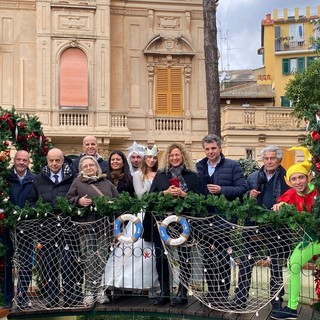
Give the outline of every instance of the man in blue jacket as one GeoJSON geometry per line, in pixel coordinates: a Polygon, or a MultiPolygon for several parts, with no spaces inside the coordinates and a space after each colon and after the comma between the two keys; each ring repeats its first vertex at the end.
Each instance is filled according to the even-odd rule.
{"type": "MultiPolygon", "coordinates": [[[[261,250],[265,246],[267,254],[270,258],[270,284],[269,282],[270,297],[275,297],[271,302],[273,311],[280,310],[283,300],[284,291],[283,286],[282,261],[286,260],[291,250],[292,242],[290,235],[285,227],[275,230],[268,226],[259,229],[259,234],[257,234],[258,229],[254,228],[247,229],[243,234],[243,238],[245,242],[245,248],[241,263],[239,266],[239,274],[238,285],[233,302],[238,309],[246,308],[252,277],[252,269],[257,259],[257,252],[261,250]]],[[[280,195],[290,188],[285,181],[286,170],[281,165],[283,154],[281,148],[272,145],[264,148],[261,152],[261,158],[263,162],[263,166],[257,171],[249,175],[247,182],[249,188],[248,195],[252,198],[257,199],[257,203],[270,211],[280,195]]],[[[252,225],[252,222],[246,220],[245,225],[252,225]]]]}
{"type": "MultiPolygon", "coordinates": [[[[23,208],[30,193],[35,175],[29,170],[30,157],[28,152],[24,150],[20,150],[16,152],[13,161],[13,166],[10,172],[9,179],[9,193],[10,201],[21,208],[23,208]]],[[[17,291],[17,303],[21,309],[27,308],[27,291],[31,281],[32,275],[32,264],[33,246],[32,242],[24,241],[24,237],[21,237],[19,233],[17,235],[18,241],[22,250],[21,251],[19,262],[19,267],[17,291]]],[[[13,245],[10,236],[10,231],[6,230],[7,249],[8,247],[6,266],[6,279],[7,291],[5,297],[5,301],[6,305],[10,306],[14,295],[14,288],[12,274],[13,245]]]]}
{"type": "MultiPolygon", "coordinates": [[[[202,139],[202,144],[206,157],[201,160],[197,163],[197,169],[201,183],[202,189],[202,193],[207,196],[212,195],[218,196],[223,195],[228,200],[234,200],[243,196],[248,191],[243,171],[240,165],[236,161],[226,158],[222,152],[222,144],[221,140],[217,135],[209,134],[202,139]]],[[[227,222],[218,217],[213,217],[213,223],[203,225],[199,230],[199,235],[201,238],[201,244],[203,248],[203,260],[208,288],[208,296],[210,304],[214,303],[225,302],[229,294],[231,273],[230,260],[230,254],[231,250],[228,236],[231,225],[227,222]]],[[[216,211],[215,207],[208,207],[209,213],[221,216],[221,213],[216,211]]]]}

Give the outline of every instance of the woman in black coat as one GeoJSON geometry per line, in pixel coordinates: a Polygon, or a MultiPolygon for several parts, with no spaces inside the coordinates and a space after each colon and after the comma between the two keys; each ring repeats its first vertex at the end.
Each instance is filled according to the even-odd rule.
{"type": "Polygon", "coordinates": [[[115,150],[111,153],[108,160],[107,178],[115,185],[119,193],[119,194],[123,192],[129,192],[130,196],[134,196],[134,190],[132,176],[130,172],[129,165],[126,157],[123,152],[115,150]]]}
{"type": "MultiPolygon", "coordinates": [[[[200,183],[190,156],[182,145],[178,143],[173,143],[168,146],[164,155],[160,169],[156,175],[151,186],[150,192],[157,192],[167,196],[169,194],[173,197],[185,197],[190,190],[196,193],[201,193],[200,183]],[[175,181],[173,182],[172,177],[175,181]]],[[[156,252],[156,265],[161,291],[160,297],[155,300],[155,305],[162,305],[170,301],[169,268],[168,261],[163,248],[159,232],[151,213],[147,213],[144,222],[144,239],[155,242],[156,252]]],[[[189,248],[185,247],[181,247],[179,251],[179,260],[183,259],[183,263],[180,263],[180,272],[190,279],[191,269],[189,248]]],[[[171,306],[176,306],[188,303],[187,294],[187,288],[182,285],[180,280],[178,295],[170,303],[171,306]]]]}

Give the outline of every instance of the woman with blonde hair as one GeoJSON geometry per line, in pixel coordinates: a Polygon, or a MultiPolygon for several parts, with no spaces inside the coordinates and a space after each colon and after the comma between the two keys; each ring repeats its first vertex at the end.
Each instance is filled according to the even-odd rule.
{"type": "MultiPolygon", "coordinates": [[[[177,143],[173,143],[168,146],[162,159],[161,165],[151,185],[150,192],[157,192],[163,195],[170,195],[173,197],[186,197],[187,193],[191,191],[197,193],[201,192],[200,183],[190,156],[183,145],[177,143]]],[[[161,290],[160,297],[155,300],[155,305],[162,305],[170,302],[169,268],[168,261],[163,248],[159,232],[157,226],[151,213],[147,212],[143,223],[144,229],[144,239],[147,241],[154,241],[156,252],[156,266],[161,290]]],[[[180,271],[180,275],[184,275],[185,282],[190,279],[191,272],[190,255],[189,248],[185,247],[179,248],[180,271]]],[[[176,306],[188,303],[187,294],[187,288],[181,284],[181,277],[177,296],[171,301],[170,306],[176,306]]]]}

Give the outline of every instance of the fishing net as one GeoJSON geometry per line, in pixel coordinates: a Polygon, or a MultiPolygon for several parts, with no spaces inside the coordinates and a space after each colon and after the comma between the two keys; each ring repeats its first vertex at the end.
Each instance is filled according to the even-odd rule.
{"type": "MultiPolygon", "coordinates": [[[[17,309],[75,308],[92,307],[96,302],[105,303],[116,293],[147,294],[154,297],[154,290],[159,291],[159,284],[155,264],[155,245],[140,238],[135,243],[121,243],[114,235],[114,218],[104,217],[92,222],[75,222],[69,217],[54,216],[43,220],[22,220],[18,222],[13,237],[15,248],[14,264],[17,271],[17,292],[15,300],[17,309]]],[[[303,232],[300,228],[292,229],[286,226],[276,229],[266,226],[253,226],[249,227],[233,224],[216,215],[204,218],[186,217],[189,227],[187,241],[180,245],[172,246],[163,242],[164,259],[168,259],[172,271],[173,287],[178,287],[179,282],[188,289],[189,296],[193,296],[209,308],[223,311],[256,312],[270,302],[276,302],[282,296],[283,286],[286,282],[288,273],[286,267],[287,260],[295,246],[302,240],[303,232]]],[[[167,235],[173,239],[181,238],[182,228],[180,223],[170,223],[166,228],[167,235]]],[[[131,222],[122,224],[121,234],[128,240],[134,234],[136,226],[131,222]]],[[[163,219],[155,217],[159,228],[163,219]]],[[[144,219],[140,212],[139,218],[144,219]]]]}

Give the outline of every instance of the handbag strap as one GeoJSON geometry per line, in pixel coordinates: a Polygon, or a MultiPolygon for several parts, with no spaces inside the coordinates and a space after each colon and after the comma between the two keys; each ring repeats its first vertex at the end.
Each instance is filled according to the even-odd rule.
{"type": "Polygon", "coordinates": [[[97,193],[101,196],[105,196],[104,195],[101,191],[96,185],[92,184],[89,185],[93,187],[91,188],[94,188],[97,193]]]}

